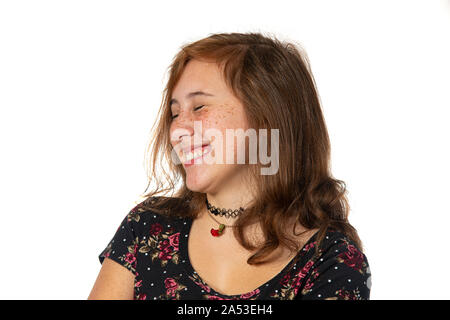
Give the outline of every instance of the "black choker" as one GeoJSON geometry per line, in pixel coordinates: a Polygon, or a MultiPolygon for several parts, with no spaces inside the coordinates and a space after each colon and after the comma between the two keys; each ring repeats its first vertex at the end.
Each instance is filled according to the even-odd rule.
{"type": "Polygon", "coordinates": [[[213,206],[208,202],[207,198],[205,198],[208,211],[214,215],[218,216],[224,216],[228,218],[231,217],[236,217],[244,211],[244,208],[240,207],[241,208],[233,210],[231,209],[220,209],[213,206]]]}

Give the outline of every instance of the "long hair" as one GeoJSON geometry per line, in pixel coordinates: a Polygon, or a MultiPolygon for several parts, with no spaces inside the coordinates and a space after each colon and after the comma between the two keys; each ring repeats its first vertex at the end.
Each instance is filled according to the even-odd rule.
{"type": "Polygon", "coordinates": [[[260,175],[260,164],[249,166],[255,185],[255,198],[250,206],[237,218],[233,232],[239,243],[248,250],[257,251],[247,260],[248,264],[263,264],[265,258],[281,245],[295,251],[301,250],[300,245],[288,234],[289,226],[294,231],[297,222],[308,229],[319,229],[317,235],[318,249],[328,229],[344,233],[362,251],[362,245],[356,230],[348,221],[349,208],[345,182],[334,178],[330,171],[330,143],[318,93],[307,56],[299,44],[281,41],[272,36],[255,33],[218,33],[182,46],[169,67],[169,75],[156,121],[152,128],[152,139],[145,154],[151,157],[144,163],[152,168],[147,170],[149,182],[143,196],[142,206],[163,214],[194,218],[205,205],[205,194],[187,189],[185,172],[182,166],[173,164],[171,157],[172,148],[169,131],[171,120],[170,100],[174,88],[188,62],[192,59],[216,63],[221,68],[226,83],[236,97],[242,102],[249,126],[257,131],[262,128],[279,130],[279,168],[277,173],[272,175],[260,175]],[[257,246],[244,236],[246,227],[260,220],[265,242],[257,246]],[[153,182],[151,192],[145,193],[153,182]],[[295,218],[296,224],[288,225],[295,218]],[[162,166],[168,164],[167,170],[162,166]]]}

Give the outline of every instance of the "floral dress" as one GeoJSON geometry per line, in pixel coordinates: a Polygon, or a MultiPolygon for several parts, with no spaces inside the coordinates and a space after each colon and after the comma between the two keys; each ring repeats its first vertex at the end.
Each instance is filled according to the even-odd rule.
{"type": "Polygon", "coordinates": [[[107,257],[127,268],[135,276],[134,285],[134,300],[141,300],[293,300],[322,299],[356,300],[369,299],[371,283],[371,275],[367,259],[346,236],[339,232],[328,231],[317,254],[314,252],[317,245],[316,232],[283,270],[267,282],[250,292],[236,295],[227,295],[217,292],[206,283],[192,267],[188,254],[188,240],[192,219],[179,217],[168,217],[143,208],[138,204],[126,216],[118,228],[113,238],[99,256],[100,264],[107,257]]]}

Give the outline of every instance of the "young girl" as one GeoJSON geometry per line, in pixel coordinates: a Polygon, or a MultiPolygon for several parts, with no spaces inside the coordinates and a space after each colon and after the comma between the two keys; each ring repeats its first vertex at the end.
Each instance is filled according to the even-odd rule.
{"type": "Polygon", "coordinates": [[[149,183],[156,183],[152,191],[126,215],[113,238],[99,257],[102,267],[88,299],[370,299],[370,269],[357,232],[349,222],[345,183],[332,177],[330,170],[330,143],[315,84],[306,56],[297,46],[257,33],[221,33],[183,46],[171,65],[152,145],[152,173],[149,183]],[[155,169],[163,156],[170,170],[155,169]]]}

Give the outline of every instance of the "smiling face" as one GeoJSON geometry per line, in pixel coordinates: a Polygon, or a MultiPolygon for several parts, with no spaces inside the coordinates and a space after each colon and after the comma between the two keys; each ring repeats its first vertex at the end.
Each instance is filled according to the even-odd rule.
{"type": "Polygon", "coordinates": [[[201,162],[194,160],[190,161],[191,164],[182,164],[186,173],[186,184],[188,189],[194,191],[214,194],[222,188],[237,186],[242,183],[240,174],[245,173],[246,164],[239,164],[236,157],[238,149],[245,149],[245,144],[239,143],[239,138],[234,141],[226,141],[226,129],[240,129],[247,130],[248,126],[243,106],[226,85],[222,77],[222,73],[217,64],[194,60],[190,60],[184,70],[172,93],[171,102],[172,121],[170,127],[171,143],[183,163],[186,159],[180,149],[209,143],[209,147],[204,149],[200,148],[186,156],[189,157],[201,155],[202,150],[210,153],[203,156],[212,159],[220,154],[220,150],[222,150],[223,161],[218,160],[212,161],[203,158],[201,162]],[[230,151],[234,152],[234,159],[231,164],[227,159],[227,155],[230,151]],[[216,129],[223,139],[214,136],[212,129],[216,129]],[[201,130],[197,130],[199,124],[201,124],[201,130]]]}

